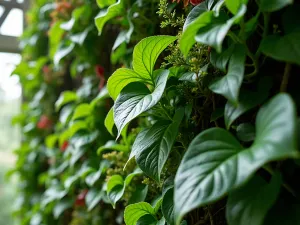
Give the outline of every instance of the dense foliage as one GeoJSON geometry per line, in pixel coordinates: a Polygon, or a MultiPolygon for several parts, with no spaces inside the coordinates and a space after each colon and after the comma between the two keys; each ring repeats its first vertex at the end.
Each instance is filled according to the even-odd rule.
{"type": "Polygon", "coordinates": [[[21,147],[15,151],[18,156],[16,167],[11,173],[18,173],[20,180],[19,189],[20,195],[16,203],[15,215],[22,219],[22,225],[62,224],[81,225],[119,224],[134,225],[166,224],[173,225],[223,225],[265,225],[300,224],[299,182],[297,178],[299,171],[299,159],[297,125],[297,109],[300,104],[299,86],[296,79],[300,63],[300,6],[291,0],[186,0],[182,1],[154,0],[58,0],[54,2],[46,0],[37,0],[27,15],[27,28],[21,40],[23,51],[21,63],[13,73],[19,75],[24,91],[23,113],[13,120],[22,126],[23,140],[21,147]]]}

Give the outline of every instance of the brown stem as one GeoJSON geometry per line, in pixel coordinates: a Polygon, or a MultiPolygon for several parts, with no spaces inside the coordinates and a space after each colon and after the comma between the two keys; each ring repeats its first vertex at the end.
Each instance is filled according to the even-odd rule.
{"type": "Polygon", "coordinates": [[[291,65],[290,63],[286,63],[286,64],[283,77],[282,80],[280,88],[280,92],[286,92],[287,87],[289,78],[290,77],[291,65]]]}

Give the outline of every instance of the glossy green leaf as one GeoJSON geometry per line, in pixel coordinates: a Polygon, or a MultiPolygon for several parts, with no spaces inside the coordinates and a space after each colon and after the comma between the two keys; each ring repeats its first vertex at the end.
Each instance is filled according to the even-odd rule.
{"type": "Polygon", "coordinates": [[[121,69],[117,69],[108,80],[108,84],[107,85],[108,91],[111,97],[115,100],[118,96],[124,87],[130,83],[135,82],[142,82],[144,79],[139,74],[134,71],[130,69],[124,68],[119,68],[121,69]]]}
{"type": "Polygon", "coordinates": [[[235,16],[228,20],[227,19],[227,14],[225,17],[225,14],[221,14],[219,17],[215,17],[211,19],[210,23],[205,26],[201,27],[197,32],[197,36],[196,34],[195,39],[198,43],[206,44],[215,48],[218,53],[222,52],[222,44],[227,34],[231,27],[243,17],[246,12],[246,6],[242,5],[239,10],[235,16]]]}
{"type": "Polygon", "coordinates": [[[153,36],[145,38],[138,43],[135,47],[133,53],[133,67],[134,71],[140,75],[140,77],[146,80],[151,80],[154,84],[154,79],[153,74],[155,63],[158,57],[164,49],[170,45],[170,44],[176,40],[176,37],[172,36],[160,35],[162,36],[153,36]]]}
{"type": "Polygon", "coordinates": [[[90,173],[87,177],[86,175],[85,181],[87,185],[91,187],[100,179],[101,175],[105,172],[108,167],[109,169],[110,163],[110,162],[106,160],[102,160],[100,163],[99,169],[97,171],[90,173]]]}
{"type": "Polygon", "coordinates": [[[93,99],[90,104],[91,109],[95,109],[95,107],[96,107],[98,103],[103,102],[104,99],[108,99],[109,97],[108,91],[106,87],[107,86],[103,87],[99,93],[96,97],[96,98],[93,99]]]}
{"type": "Polygon", "coordinates": [[[100,8],[103,8],[111,5],[115,3],[117,1],[115,0],[97,0],[97,3],[100,8]]]}
{"type": "Polygon", "coordinates": [[[114,136],[113,131],[114,123],[114,119],[113,106],[109,111],[107,115],[106,116],[105,121],[104,119],[104,124],[109,133],[113,136],[114,136]]]}
{"type": "Polygon", "coordinates": [[[258,169],[268,162],[285,158],[297,157],[299,154],[296,145],[296,112],[294,104],[289,95],[285,94],[279,94],[262,107],[258,113],[256,120],[256,138],[253,144],[248,148],[244,149],[234,136],[224,129],[218,128],[213,128],[206,130],[198,135],[192,142],[183,158],[176,175],[175,182],[175,189],[174,196],[176,224],[179,224],[184,215],[193,209],[210,203],[216,201],[221,198],[229,192],[241,186],[249,180],[258,169]]]}
{"type": "Polygon", "coordinates": [[[75,109],[72,119],[73,120],[74,120],[86,117],[91,115],[91,108],[89,104],[85,103],[78,105],[75,109]]]}
{"type": "Polygon", "coordinates": [[[56,51],[54,56],[53,57],[53,63],[56,65],[58,65],[61,60],[62,59],[72,52],[75,46],[75,44],[73,43],[71,44],[70,45],[65,47],[61,47],[56,51]]]}
{"type": "Polygon", "coordinates": [[[229,194],[229,196],[226,207],[226,217],[229,225],[263,225],[265,216],[276,200],[280,191],[281,183],[281,178],[279,174],[276,174],[268,184],[263,178],[258,176],[254,176],[247,184],[234,191],[229,194]]]}
{"type": "Polygon", "coordinates": [[[124,88],[121,92],[114,105],[113,114],[114,112],[114,120],[118,130],[118,137],[125,126],[132,120],[138,116],[142,113],[148,110],[158,103],[164,91],[168,77],[169,71],[165,70],[158,76],[154,90],[151,94],[149,90],[143,83],[131,83],[124,88]]]}
{"type": "Polygon", "coordinates": [[[245,89],[241,91],[238,105],[234,105],[228,101],[225,106],[224,115],[224,119],[226,128],[229,129],[231,125],[236,119],[249,110],[255,107],[264,102],[267,98],[271,87],[271,83],[269,79],[261,79],[260,83],[258,85],[258,90],[256,91],[248,91],[245,89]]]}
{"type": "Polygon", "coordinates": [[[95,17],[95,23],[98,30],[99,35],[101,35],[103,28],[106,23],[106,22],[115,17],[121,15],[124,11],[124,5],[123,0],[119,0],[114,4],[110,5],[107,9],[102,9],[99,14],[95,17]]]}
{"type": "Polygon", "coordinates": [[[196,6],[191,10],[186,19],[183,27],[183,31],[185,31],[189,25],[193,23],[202,13],[209,11],[209,8],[205,1],[201,3],[196,6]]]}
{"type": "Polygon", "coordinates": [[[222,95],[230,101],[233,105],[237,105],[238,103],[239,92],[244,76],[244,65],[246,57],[245,50],[242,46],[238,45],[237,44],[230,59],[229,63],[228,72],[225,76],[218,80],[212,83],[209,87],[214,93],[220,94],[222,95]]]}
{"type": "Polygon", "coordinates": [[[268,36],[264,39],[262,41],[260,47],[261,51],[266,55],[277,60],[286,62],[295,63],[299,65],[300,65],[300,32],[294,32],[284,36],[274,35],[268,36]]]}
{"type": "Polygon", "coordinates": [[[225,0],[226,7],[230,10],[231,13],[236,14],[241,6],[244,4],[247,5],[248,1],[249,0],[225,0]]]}
{"type": "Polygon", "coordinates": [[[108,141],[105,145],[98,148],[97,153],[99,156],[103,151],[108,150],[113,150],[117,151],[126,152],[129,150],[127,146],[126,145],[122,145],[115,142],[116,141],[110,140],[112,141],[108,141]]]}
{"type": "Polygon", "coordinates": [[[146,174],[157,181],[161,180],[160,179],[160,175],[164,165],[166,162],[177,136],[179,126],[184,115],[184,109],[179,109],[174,117],[173,122],[167,121],[159,121],[152,126],[146,133],[143,133],[143,138],[137,138],[132,147],[132,151],[135,155],[136,161],[139,166],[143,171],[146,174]]]}
{"type": "Polygon", "coordinates": [[[139,184],[136,186],[136,190],[132,193],[131,199],[130,197],[128,204],[132,204],[140,202],[145,201],[148,191],[148,185],[143,184],[139,184]]]}
{"type": "Polygon", "coordinates": [[[57,51],[62,38],[65,32],[60,26],[61,24],[61,22],[56,22],[50,27],[49,32],[49,38],[50,50],[49,54],[52,59],[57,51]]]}
{"type": "Polygon", "coordinates": [[[140,218],[139,219],[136,224],[137,225],[156,225],[157,223],[157,219],[153,216],[149,214],[148,214],[146,215],[145,215],[140,218]]]}
{"type": "Polygon", "coordinates": [[[149,214],[155,216],[154,210],[150,204],[146,202],[142,202],[138,203],[129,205],[125,208],[124,215],[124,220],[126,225],[136,225],[138,220],[143,216],[149,214]]]}
{"type": "Polygon", "coordinates": [[[254,140],[255,138],[255,129],[253,125],[249,123],[243,123],[238,126],[236,132],[237,130],[237,135],[238,139],[244,142],[249,142],[254,140]]]}
{"type": "Polygon", "coordinates": [[[69,91],[66,91],[62,92],[58,99],[55,103],[55,107],[56,111],[60,110],[60,108],[66,104],[71,103],[69,102],[73,102],[77,100],[77,96],[75,92],[69,91]]]}
{"type": "Polygon", "coordinates": [[[73,202],[74,201],[70,200],[65,199],[67,200],[62,200],[57,203],[56,204],[53,209],[53,214],[55,219],[57,219],[62,215],[64,211],[72,207],[73,203],[73,202]]]}
{"type": "Polygon", "coordinates": [[[293,0],[260,0],[259,3],[260,10],[264,12],[271,12],[279,10],[287,6],[288,5],[293,4],[293,0]]]}
{"type": "Polygon", "coordinates": [[[140,169],[136,169],[133,173],[129,174],[124,180],[122,176],[118,175],[114,175],[111,177],[110,178],[107,183],[107,195],[113,207],[115,208],[115,205],[117,201],[121,199],[124,193],[125,189],[130,183],[134,176],[141,174],[142,174],[142,171],[140,169]]]}
{"type": "Polygon", "coordinates": [[[213,49],[210,55],[210,61],[213,66],[225,72],[227,67],[228,62],[232,55],[233,51],[235,47],[236,46],[232,45],[227,49],[222,51],[222,53],[218,53],[214,50],[213,49]]]}
{"type": "Polygon", "coordinates": [[[83,31],[79,33],[73,34],[70,36],[70,40],[75,43],[76,43],[81,46],[82,46],[84,42],[90,31],[95,27],[92,26],[87,27],[84,31],[83,31]]]}
{"type": "Polygon", "coordinates": [[[85,198],[86,206],[87,204],[88,211],[90,211],[102,200],[104,195],[105,195],[105,192],[102,190],[100,190],[96,188],[92,188],[91,190],[90,188],[85,198]]]}
{"type": "Polygon", "coordinates": [[[174,209],[174,204],[173,200],[174,188],[170,188],[165,194],[163,198],[162,204],[161,207],[162,212],[164,217],[168,223],[169,225],[173,225],[175,224],[174,209]]]}

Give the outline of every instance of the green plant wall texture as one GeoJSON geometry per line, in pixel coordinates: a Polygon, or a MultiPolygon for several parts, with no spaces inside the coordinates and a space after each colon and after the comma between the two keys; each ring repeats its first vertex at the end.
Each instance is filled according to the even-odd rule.
{"type": "Polygon", "coordinates": [[[104,224],[149,225],[248,225],[300,224],[298,212],[300,204],[299,195],[299,121],[300,94],[297,75],[299,71],[300,4],[292,0],[184,0],[180,1],[156,0],[79,0],[65,1],[40,0],[33,3],[26,17],[28,24],[21,39],[22,61],[14,71],[20,78],[24,91],[24,100],[21,114],[12,121],[21,126],[23,137],[22,145],[15,152],[18,158],[15,168],[8,173],[19,175],[18,196],[13,214],[20,219],[22,225],[100,225],[104,224]]]}

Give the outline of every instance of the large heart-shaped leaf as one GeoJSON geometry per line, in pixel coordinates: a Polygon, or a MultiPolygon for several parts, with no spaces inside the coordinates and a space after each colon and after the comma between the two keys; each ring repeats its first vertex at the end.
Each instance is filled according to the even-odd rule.
{"type": "Polygon", "coordinates": [[[260,47],[262,52],[266,55],[273,58],[277,60],[293,63],[300,65],[300,32],[293,32],[282,37],[278,35],[273,35],[269,36],[262,40],[260,47]]]}
{"type": "Polygon", "coordinates": [[[102,9],[99,14],[95,17],[95,23],[98,30],[99,35],[101,35],[102,31],[103,28],[106,22],[115,17],[121,15],[124,11],[124,4],[123,0],[119,0],[114,4],[110,5],[107,9],[102,9]]]}
{"type": "Polygon", "coordinates": [[[229,194],[226,209],[226,217],[229,225],[261,225],[264,223],[264,219],[267,213],[272,206],[275,202],[279,193],[281,185],[281,177],[277,173],[272,179],[270,183],[267,183],[265,180],[258,176],[253,177],[247,184],[243,186],[229,194]]]}
{"type": "Polygon", "coordinates": [[[221,13],[219,17],[213,17],[213,18],[210,23],[205,26],[201,27],[198,31],[196,37],[195,35],[195,40],[200,43],[205,44],[206,44],[215,48],[217,52],[221,53],[222,49],[222,44],[228,32],[232,25],[238,21],[246,12],[246,6],[242,5],[239,10],[235,16],[228,20],[227,21],[227,16],[226,14],[222,14],[221,13]]]}
{"type": "Polygon", "coordinates": [[[132,204],[126,207],[124,213],[124,220],[126,225],[136,225],[138,220],[143,216],[149,214],[153,216],[155,216],[155,214],[154,210],[150,204],[146,202],[139,202],[141,203],[132,204]]]}
{"type": "Polygon", "coordinates": [[[236,46],[230,59],[229,63],[228,72],[225,76],[211,84],[209,87],[215,93],[223,95],[226,98],[234,105],[238,104],[239,91],[244,77],[244,65],[246,57],[245,50],[243,46],[237,45],[236,46]]]}
{"type": "MultiPolygon", "coordinates": [[[[152,126],[146,133],[142,132],[142,138],[138,137],[134,143],[132,149],[133,154],[135,155],[136,161],[139,166],[145,174],[158,181],[160,180],[160,174],[166,161],[167,161],[168,157],[174,142],[176,139],[180,123],[184,115],[184,110],[180,109],[175,114],[173,122],[167,121],[159,121],[152,126]]],[[[132,157],[132,154],[129,156],[132,157]]]]}
{"type": "Polygon", "coordinates": [[[154,90],[151,94],[149,90],[143,83],[131,83],[126,86],[121,92],[114,105],[114,120],[118,130],[118,137],[125,126],[132,120],[138,116],[142,113],[148,110],[158,103],[164,91],[168,77],[169,71],[164,69],[158,77],[154,90]]]}
{"type": "Polygon", "coordinates": [[[177,39],[173,36],[160,35],[162,36],[154,36],[148,37],[140,41],[135,47],[133,53],[133,68],[135,72],[139,74],[139,76],[147,80],[151,79],[150,80],[154,81],[153,74],[154,66],[156,61],[158,57],[164,49],[177,39]]]}
{"type": "Polygon", "coordinates": [[[256,119],[256,129],[257,133],[256,138],[251,147],[244,149],[234,136],[224,129],[218,128],[211,128],[199,134],[192,142],[183,158],[176,175],[175,182],[175,192],[174,196],[176,224],[179,224],[184,214],[198,207],[215,201],[221,198],[230,191],[241,186],[261,167],[266,163],[283,158],[296,157],[299,155],[296,145],[296,112],[294,104],[291,98],[286,94],[279,94],[267,104],[260,109],[256,119]]]}
{"type": "MultiPolygon", "coordinates": [[[[108,80],[108,85],[107,85],[110,96],[115,100],[124,87],[130,83],[134,82],[147,81],[137,73],[130,69],[125,68],[121,68],[117,70],[116,70],[108,80]]],[[[149,81],[151,81],[150,78],[149,81]]]]}
{"type": "Polygon", "coordinates": [[[114,175],[108,180],[107,187],[107,192],[108,198],[115,209],[115,205],[117,201],[121,199],[124,193],[125,189],[130,183],[134,176],[139,175],[137,174],[142,174],[142,172],[140,169],[136,169],[133,173],[129,174],[124,180],[122,176],[118,175],[114,175]]]}
{"type": "Polygon", "coordinates": [[[260,10],[266,12],[271,12],[279,10],[284,7],[288,5],[293,4],[293,0],[260,0],[259,3],[260,10]]]}

